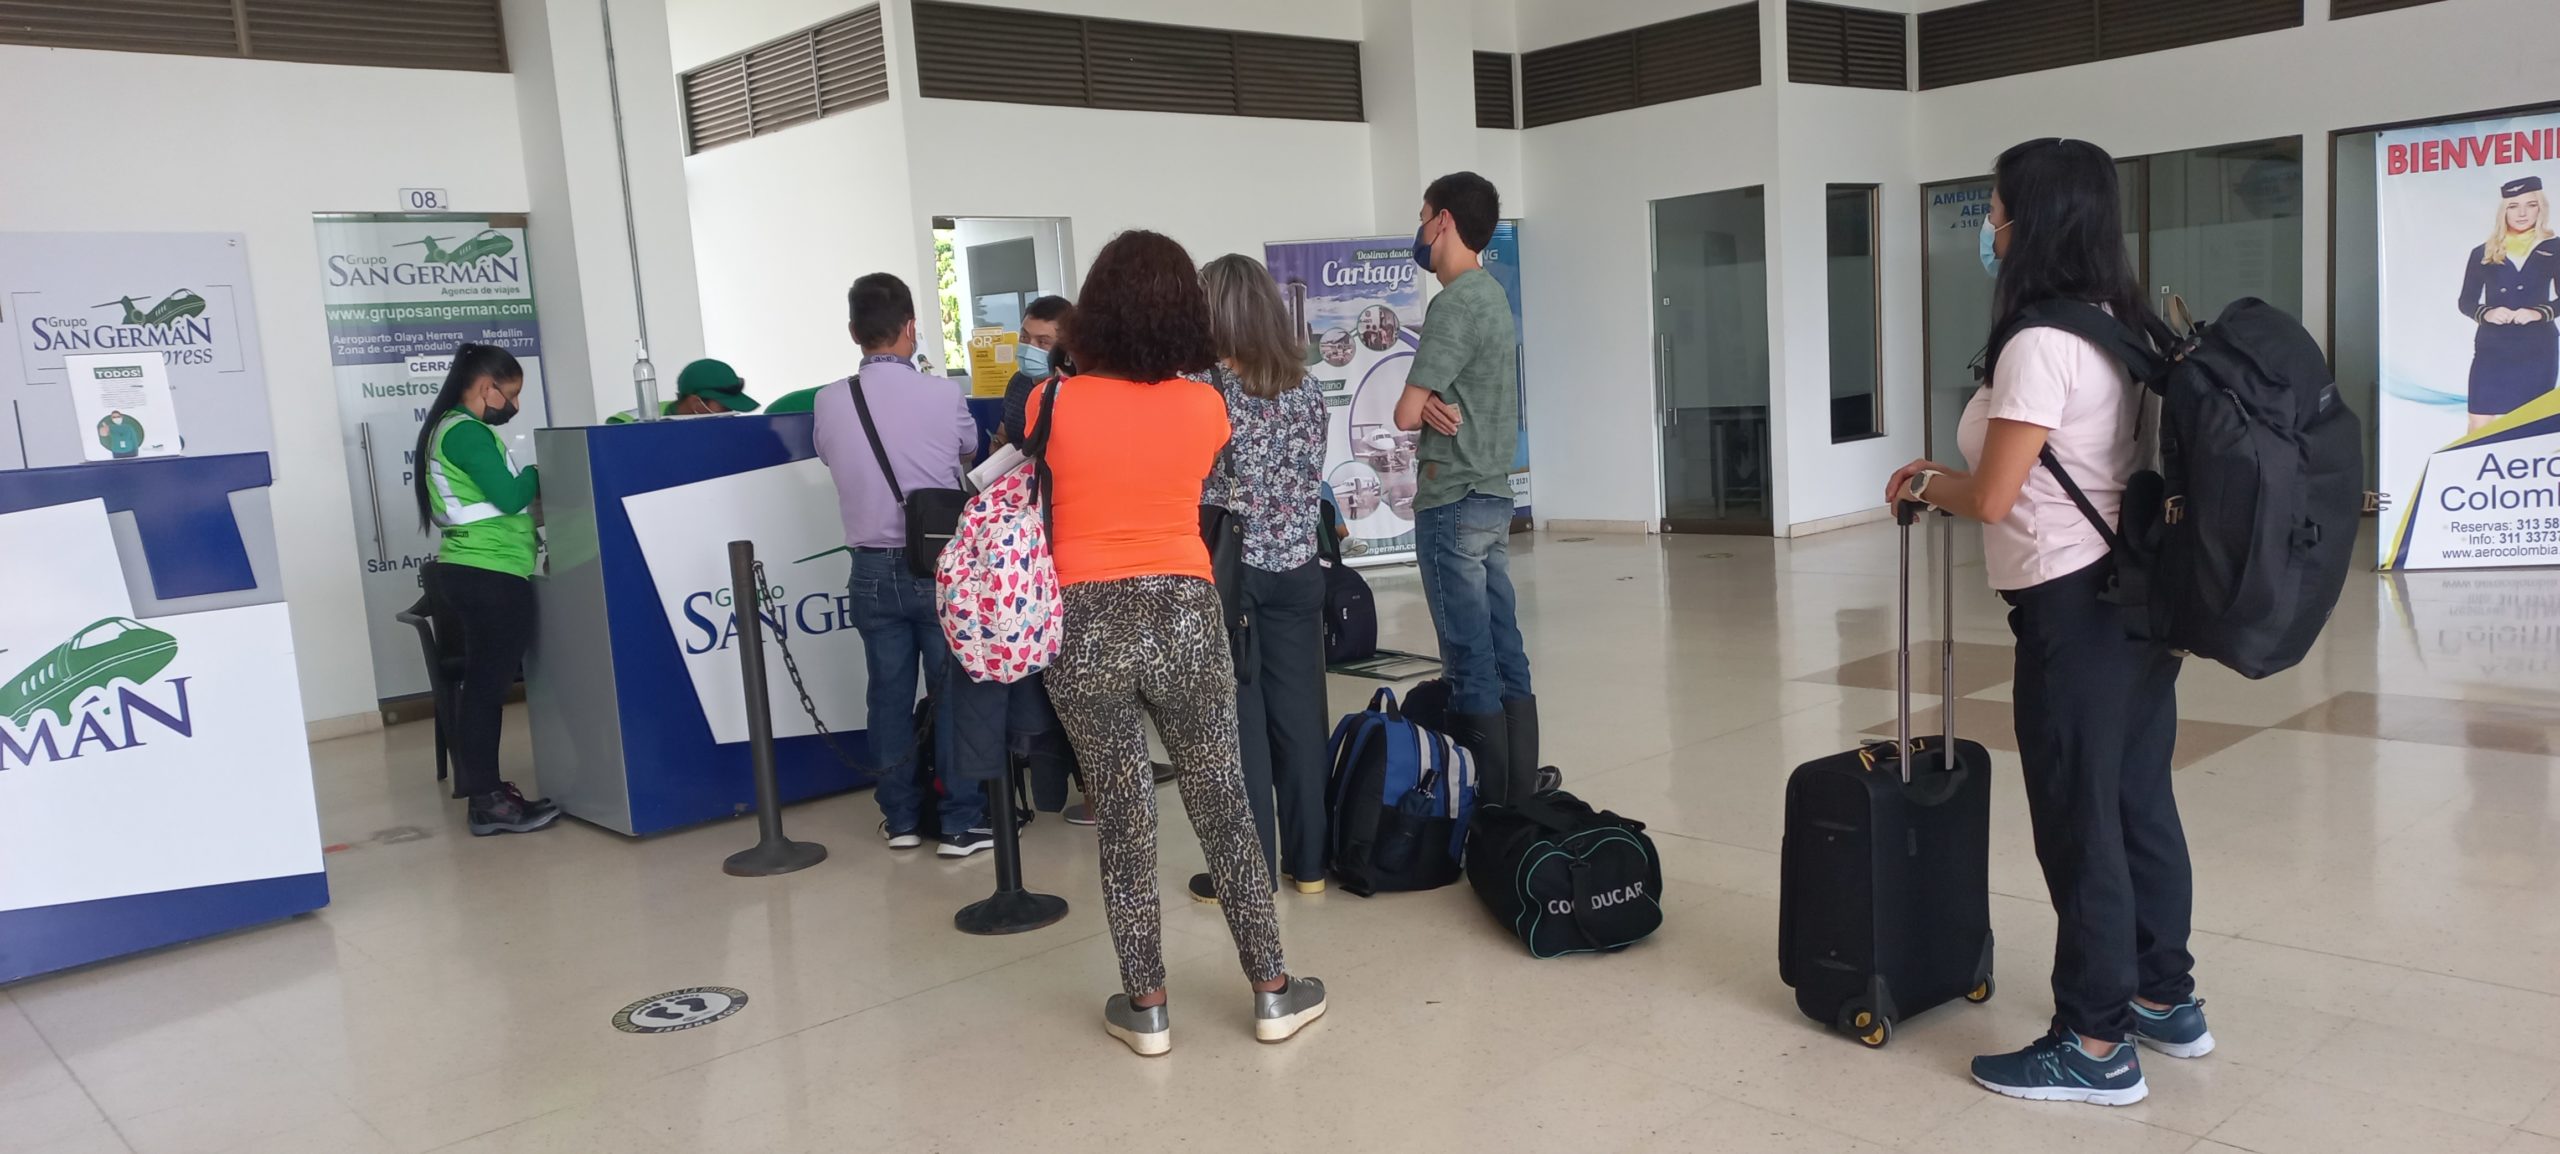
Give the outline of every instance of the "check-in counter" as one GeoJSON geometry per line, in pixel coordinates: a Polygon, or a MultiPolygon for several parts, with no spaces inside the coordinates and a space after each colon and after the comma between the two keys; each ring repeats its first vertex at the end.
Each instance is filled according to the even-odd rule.
{"type": "Polygon", "coordinates": [[[267,454],[258,452],[108,461],[0,472],[0,785],[0,983],[238,929],[317,909],[329,902],[291,630],[278,569],[267,454]]]}
{"type": "Polygon", "coordinates": [[[792,802],[868,784],[868,778],[829,750],[803,711],[789,671],[796,665],[843,753],[868,764],[861,734],[864,679],[861,642],[846,613],[848,572],[833,489],[812,447],[809,415],[732,416],[541,430],[537,435],[548,562],[536,582],[538,629],[524,674],[539,785],[573,817],[627,834],[645,835],[751,811],[753,798],[728,570],[727,542],[754,539],[767,573],[766,634],[780,796],[792,802]]]}
{"type": "MultiPolygon", "coordinates": [[[[864,650],[850,616],[849,573],[836,492],[813,447],[810,413],[728,415],[537,431],[548,567],[536,580],[538,630],[525,675],[539,786],[573,817],[637,837],[751,811],[753,802],[726,543],[752,539],[765,569],[764,630],[780,795],[788,803],[867,785],[870,779],[846,760],[867,765],[864,650]],[[832,736],[834,750],[809,718],[812,709],[832,736]]],[[[983,437],[1001,419],[1000,399],[970,400],[983,437]]]]}

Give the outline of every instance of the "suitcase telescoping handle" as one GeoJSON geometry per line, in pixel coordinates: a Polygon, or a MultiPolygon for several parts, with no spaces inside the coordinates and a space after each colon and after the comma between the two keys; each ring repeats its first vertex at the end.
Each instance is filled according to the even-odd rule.
{"type": "Polygon", "coordinates": [[[1953,691],[1954,598],[1953,593],[1953,561],[1954,529],[1952,515],[1918,501],[1904,500],[1896,503],[1895,513],[1899,531],[1897,686],[1897,759],[1904,784],[1911,784],[1916,756],[1910,733],[1911,637],[1911,545],[1913,525],[1934,510],[1940,523],[1941,662],[1943,756],[1951,767],[1955,759],[1953,725],[1956,703],[1953,691]]]}

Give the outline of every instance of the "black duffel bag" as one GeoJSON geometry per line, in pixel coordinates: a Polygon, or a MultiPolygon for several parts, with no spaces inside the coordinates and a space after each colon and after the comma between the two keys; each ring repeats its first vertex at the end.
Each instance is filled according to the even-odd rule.
{"type": "Polygon", "coordinates": [[[1514,805],[1482,804],[1473,816],[1464,863],[1469,882],[1485,905],[1537,958],[1620,950],[1645,938],[1661,925],[1662,872],[1658,856],[1641,823],[1598,810],[1560,789],[1543,792],[1514,805]]]}

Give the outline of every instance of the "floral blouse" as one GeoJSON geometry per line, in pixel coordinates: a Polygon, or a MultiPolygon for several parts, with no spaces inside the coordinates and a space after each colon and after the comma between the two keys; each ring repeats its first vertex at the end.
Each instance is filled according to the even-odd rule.
{"type": "Polygon", "coordinates": [[[1223,464],[1205,480],[1203,503],[1221,505],[1246,518],[1244,554],[1247,565],[1268,572],[1287,572],[1315,559],[1326,439],[1331,413],[1312,375],[1274,399],[1257,398],[1245,390],[1240,379],[1222,364],[1192,378],[1216,385],[1226,400],[1232,433],[1228,454],[1234,477],[1223,464]]]}

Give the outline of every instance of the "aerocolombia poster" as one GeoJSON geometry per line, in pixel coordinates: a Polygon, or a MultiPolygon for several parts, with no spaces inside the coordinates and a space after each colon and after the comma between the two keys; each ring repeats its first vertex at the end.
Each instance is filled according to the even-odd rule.
{"type": "Polygon", "coordinates": [[[1409,554],[1413,549],[1413,503],[1418,485],[1419,431],[1397,430],[1392,418],[1420,339],[1426,274],[1414,262],[1409,236],[1267,243],[1264,258],[1305,338],[1307,370],[1319,383],[1331,413],[1324,472],[1353,537],[1367,544],[1370,557],[1409,554]]]}
{"type": "Polygon", "coordinates": [[[2560,244],[2550,206],[2560,191],[2560,114],[2384,131],[2378,141],[2381,355],[2378,437],[2385,507],[2379,566],[2385,569],[2452,569],[2560,565],[2560,307],[2560,244]]]}
{"type": "Polygon", "coordinates": [[[420,596],[419,566],[432,557],[435,535],[419,527],[413,495],[414,452],[424,415],[440,389],[456,349],[465,342],[494,345],[515,355],[526,371],[520,414],[497,432],[519,465],[532,464],[531,432],[547,423],[538,323],[524,216],[479,214],[326,214],[315,217],[320,279],[354,513],[378,692],[386,698],[427,691],[413,637],[393,617],[420,596]]]}

